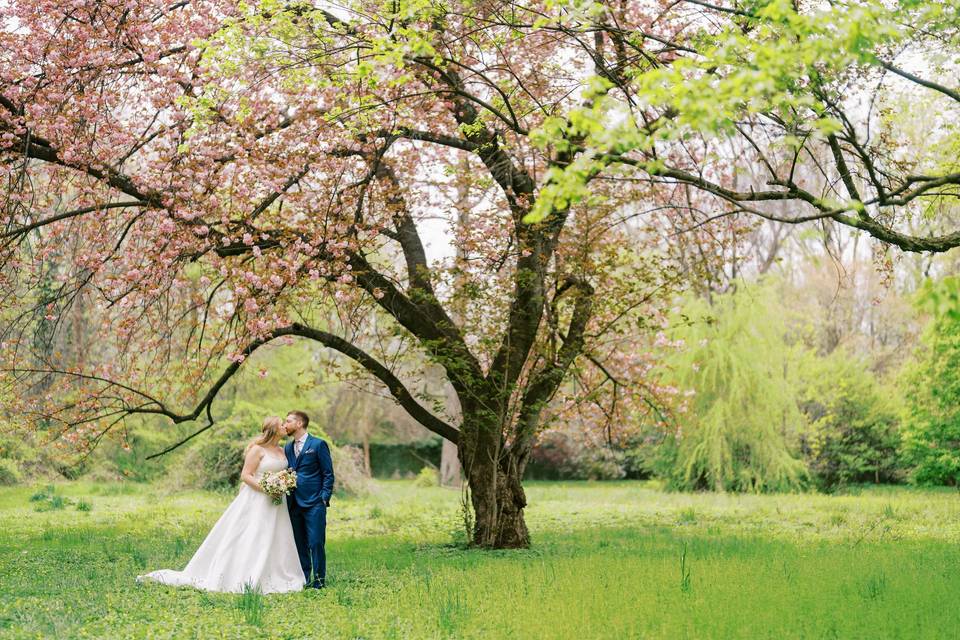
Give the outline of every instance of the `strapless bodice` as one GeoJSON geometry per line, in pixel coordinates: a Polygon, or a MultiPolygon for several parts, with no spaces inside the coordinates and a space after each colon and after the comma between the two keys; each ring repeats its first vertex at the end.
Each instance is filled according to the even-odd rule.
{"type": "Polygon", "coordinates": [[[255,473],[255,477],[260,478],[265,472],[274,472],[282,470],[288,467],[288,464],[285,456],[282,458],[276,454],[267,452],[261,460],[255,473]]]}

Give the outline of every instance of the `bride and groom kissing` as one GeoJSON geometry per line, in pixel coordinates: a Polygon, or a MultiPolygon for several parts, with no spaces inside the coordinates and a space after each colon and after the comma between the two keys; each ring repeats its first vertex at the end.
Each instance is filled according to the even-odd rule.
{"type": "Polygon", "coordinates": [[[138,576],[137,581],[150,580],[173,586],[185,585],[209,591],[234,592],[256,589],[263,593],[274,593],[324,587],[326,576],[325,538],[326,515],[334,485],[334,476],[329,447],[325,441],[308,433],[309,417],[303,411],[291,411],[284,420],[271,415],[264,420],[261,434],[247,448],[241,475],[243,483],[238,494],[213,527],[183,571],[165,569],[138,576]],[[296,473],[296,486],[289,496],[281,496],[279,500],[264,492],[261,482],[265,475],[289,469],[296,473]],[[283,437],[289,438],[283,449],[278,445],[283,437]]]}

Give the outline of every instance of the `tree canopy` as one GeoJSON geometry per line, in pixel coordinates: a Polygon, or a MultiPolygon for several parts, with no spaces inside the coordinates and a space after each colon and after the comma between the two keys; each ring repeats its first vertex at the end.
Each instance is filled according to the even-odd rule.
{"type": "Polygon", "coordinates": [[[956,3],[791,3],[778,0],[716,5],[696,0],[659,2],[353,0],[346,3],[122,0],[25,1],[0,5],[0,176],[5,182],[2,241],[2,356],[10,384],[35,393],[10,393],[12,411],[45,424],[79,447],[93,446],[128,414],[158,414],[179,422],[208,419],[218,393],[255,349],[296,339],[317,340],[366,369],[420,424],[458,445],[477,516],[474,542],[488,546],[526,546],[521,477],[545,410],[571,372],[594,376],[586,395],[611,394],[609,419],[617,420],[619,389],[629,386],[633,410],[657,414],[671,391],[650,379],[641,330],[662,325],[664,300],[676,278],[669,261],[671,245],[685,241],[662,227],[694,229],[742,214],[793,222],[829,219],[910,251],[944,251],[960,243],[950,224],[960,180],[952,131],[958,95],[954,89],[910,70],[917,59],[948,69],[957,44],[956,3]],[[420,402],[393,364],[396,354],[411,347],[442,368],[463,409],[459,425],[420,402]],[[101,326],[98,344],[65,359],[60,348],[77,304],[101,326]],[[895,140],[910,118],[895,111],[905,99],[923,106],[929,144],[903,152],[895,140]],[[456,256],[430,259],[424,229],[437,217],[446,225],[456,256]],[[382,318],[372,334],[364,322],[382,318]]]}

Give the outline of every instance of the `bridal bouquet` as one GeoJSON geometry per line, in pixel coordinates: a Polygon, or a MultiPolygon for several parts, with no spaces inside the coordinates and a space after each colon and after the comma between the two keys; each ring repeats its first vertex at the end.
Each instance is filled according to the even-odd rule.
{"type": "Polygon", "coordinates": [[[297,486],[296,477],[296,473],[291,467],[283,470],[275,472],[265,472],[259,481],[259,485],[264,492],[271,497],[275,505],[281,504],[283,496],[288,494],[297,486]]]}

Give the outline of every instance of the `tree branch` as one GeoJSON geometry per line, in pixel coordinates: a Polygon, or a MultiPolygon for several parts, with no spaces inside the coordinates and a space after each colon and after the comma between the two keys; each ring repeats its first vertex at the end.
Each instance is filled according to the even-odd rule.
{"type": "Polygon", "coordinates": [[[938,92],[949,97],[955,101],[960,102],[960,92],[956,91],[932,81],[921,78],[880,59],[879,64],[887,70],[916,84],[938,92]]]}
{"type": "Polygon", "coordinates": [[[522,447],[533,438],[543,406],[547,403],[556,391],[570,366],[583,349],[587,324],[591,318],[594,299],[594,288],[586,281],[580,278],[569,278],[562,289],[566,290],[575,289],[579,291],[563,343],[554,361],[549,363],[539,372],[534,374],[522,397],[514,447],[522,447]]]}
{"type": "MultiPolygon", "coordinates": [[[[291,326],[278,329],[268,336],[250,343],[241,353],[245,359],[261,346],[283,336],[296,336],[314,340],[347,356],[356,362],[382,382],[397,402],[402,407],[416,420],[427,429],[455,443],[459,441],[459,430],[432,414],[418,402],[401,381],[383,364],[355,345],[335,335],[294,322],[291,326]]],[[[176,423],[194,420],[205,410],[208,416],[208,424],[182,440],[145,458],[150,460],[172,451],[213,426],[214,422],[211,412],[212,402],[225,384],[239,369],[242,363],[238,360],[231,363],[191,413],[177,414],[160,405],[159,409],[140,407],[126,410],[128,414],[157,414],[166,416],[176,423]]]]}
{"type": "Polygon", "coordinates": [[[149,203],[141,201],[128,201],[93,205],[54,215],[47,218],[40,219],[32,223],[0,233],[0,238],[8,238],[20,236],[35,229],[66,219],[89,213],[108,209],[149,206],[149,203]]]}
{"type": "Polygon", "coordinates": [[[404,408],[412,417],[429,430],[456,444],[459,440],[459,431],[444,421],[439,419],[420,405],[409,391],[397,377],[379,361],[351,343],[335,335],[295,323],[290,328],[282,331],[289,331],[289,335],[295,335],[315,340],[351,358],[380,380],[384,384],[400,406],[404,408]]]}
{"type": "MultiPolygon", "coordinates": [[[[919,237],[899,232],[869,216],[863,214],[853,205],[837,208],[831,207],[812,194],[787,181],[770,183],[785,187],[780,191],[741,191],[731,190],[697,175],[676,168],[664,167],[650,174],[665,177],[690,185],[741,206],[746,202],[783,201],[804,201],[819,212],[811,215],[788,218],[776,216],[751,208],[749,212],[767,219],[793,224],[821,218],[829,218],[842,224],[866,231],[875,238],[911,252],[944,252],[960,245],[960,231],[931,237],[919,237]],[[856,217],[845,212],[851,210],[857,211],[856,217]]],[[[939,177],[916,176],[907,179],[908,183],[924,182],[924,184],[896,199],[888,199],[881,203],[872,199],[865,204],[877,203],[886,206],[901,206],[922,195],[931,189],[948,184],[960,184],[960,174],[950,174],[939,177]]],[[[642,167],[642,162],[628,158],[610,156],[604,161],[642,167]]],[[[902,188],[890,194],[903,193],[902,188]]]]}
{"type": "Polygon", "coordinates": [[[390,130],[382,129],[377,132],[377,137],[383,138],[398,137],[418,141],[424,141],[439,145],[457,149],[469,152],[477,152],[478,145],[467,140],[443,134],[428,131],[411,129],[407,127],[399,127],[394,130],[390,130]]]}

